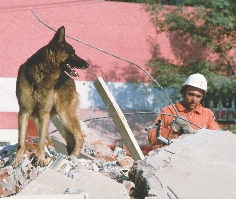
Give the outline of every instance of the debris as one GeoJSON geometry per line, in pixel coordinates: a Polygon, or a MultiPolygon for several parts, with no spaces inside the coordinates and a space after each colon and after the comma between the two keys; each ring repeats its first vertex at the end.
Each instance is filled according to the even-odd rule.
{"type": "Polygon", "coordinates": [[[11,166],[11,162],[12,163],[14,159],[13,154],[13,149],[16,149],[16,145],[11,146],[9,145],[5,147],[0,151],[1,153],[3,149],[5,152],[6,150],[7,149],[5,148],[10,149],[9,157],[1,158],[1,163],[2,161],[0,172],[0,196],[1,198],[16,194],[20,192],[33,180],[37,177],[39,173],[43,172],[43,168],[33,166],[29,158],[25,157],[20,167],[18,167],[15,169],[11,166]],[[7,166],[4,165],[9,165],[7,166]]]}
{"type": "MultiPolygon", "coordinates": [[[[131,157],[126,155],[125,147],[116,147],[113,151],[103,143],[93,130],[88,128],[84,123],[81,123],[82,129],[86,135],[82,152],[84,158],[65,155],[60,153],[52,146],[47,147],[47,158],[50,163],[47,168],[35,167],[34,162],[37,155],[37,140],[27,142],[23,163],[14,170],[11,165],[16,151],[17,145],[6,145],[0,152],[0,197],[27,198],[28,196],[38,194],[43,197],[57,195],[57,197],[64,195],[66,199],[71,195],[75,195],[82,199],[99,198],[127,199],[129,198],[144,199],[156,199],[160,198],[164,199],[175,198],[197,198],[201,197],[218,199],[225,198],[234,198],[235,194],[236,176],[236,152],[235,148],[236,136],[228,131],[200,129],[197,134],[183,135],[169,145],[152,151],[142,160],[134,161],[131,157]]],[[[57,137],[56,141],[60,149],[65,148],[64,141],[57,137]]]]}
{"type": "Polygon", "coordinates": [[[121,184],[103,175],[98,172],[89,171],[84,172],[83,170],[77,171],[74,175],[78,172],[79,177],[75,178],[70,178],[63,174],[54,170],[47,169],[39,175],[38,175],[36,179],[26,186],[18,195],[29,195],[52,194],[82,194],[88,198],[105,199],[103,198],[123,199],[130,198],[123,184],[121,184]]]}
{"type": "Polygon", "coordinates": [[[79,158],[67,155],[65,143],[63,137],[53,134],[52,140],[54,145],[46,147],[46,154],[49,164],[46,168],[36,167],[34,165],[35,160],[36,162],[38,144],[37,139],[27,141],[23,163],[15,169],[11,166],[18,145],[6,145],[0,152],[0,197],[7,197],[15,195],[17,196],[38,194],[42,195],[49,194],[74,194],[88,198],[98,198],[95,194],[101,194],[101,198],[111,198],[124,199],[129,198],[129,190],[122,184],[124,180],[128,181],[128,170],[132,167],[133,159],[123,153],[115,153],[107,146],[106,146],[98,136],[82,122],[81,123],[82,130],[86,135],[83,147],[79,158]],[[72,185],[67,184],[68,179],[73,181],[72,185]],[[59,151],[65,153],[63,154],[57,152],[59,151]],[[59,180],[55,177],[59,175],[59,180]],[[41,179],[41,184],[37,184],[41,179]],[[76,186],[73,184],[76,180],[76,186]],[[51,177],[51,182],[47,184],[50,180],[51,177]],[[123,158],[123,163],[121,163],[123,158]]]}
{"type": "Polygon", "coordinates": [[[66,156],[64,156],[60,154],[59,154],[54,161],[51,161],[47,167],[51,169],[53,169],[57,171],[59,171],[68,172],[71,168],[71,166],[68,160],[66,160],[66,156]]]}
{"type": "Polygon", "coordinates": [[[135,197],[142,199],[145,198],[160,198],[164,199],[175,198],[189,198],[193,199],[202,198],[212,198],[216,199],[227,198],[235,198],[236,172],[236,152],[235,147],[236,139],[236,135],[228,131],[200,129],[197,134],[184,135],[168,146],[150,152],[148,156],[146,156],[144,160],[136,161],[129,173],[130,179],[135,185],[135,197]]]}

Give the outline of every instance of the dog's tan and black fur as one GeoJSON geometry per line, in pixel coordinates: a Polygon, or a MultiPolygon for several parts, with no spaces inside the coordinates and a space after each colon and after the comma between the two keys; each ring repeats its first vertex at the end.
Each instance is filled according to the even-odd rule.
{"type": "Polygon", "coordinates": [[[82,147],[84,139],[84,135],[82,134],[77,112],[78,112],[79,100],[75,85],[74,80],[65,73],[66,72],[72,76],[77,76],[77,72],[73,69],[84,69],[88,67],[88,63],[76,55],[75,51],[71,45],[65,41],[65,29],[63,26],[58,29],[53,38],[48,44],[40,49],[33,55],[19,68],[16,86],[16,95],[19,103],[18,126],[19,133],[18,142],[18,146],[16,156],[14,163],[15,166],[19,165],[22,161],[25,148],[25,136],[29,117],[32,117],[39,133],[39,141],[36,166],[46,166],[47,162],[45,158],[44,148],[50,141],[48,133],[48,127],[50,118],[57,113],[64,127],[65,133],[65,139],[67,143],[67,150],[70,155],[78,156],[82,147]]]}

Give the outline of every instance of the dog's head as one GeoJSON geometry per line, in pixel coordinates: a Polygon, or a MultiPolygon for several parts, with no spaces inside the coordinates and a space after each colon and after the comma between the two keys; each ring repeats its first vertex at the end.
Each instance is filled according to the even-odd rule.
{"type": "Polygon", "coordinates": [[[88,67],[89,65],[86,61],[82,59],[77,55],[76,55],[75,51],[71,45],[65,41],[65,29],[63,25],[62,27],[58,29],[53,38],[51,42],[54,51],[55,49],[56,53],[56,58],[60,63],[61,70],[65,71],[66,72],[70,75],[75,77],[79,75],[78,74],[75,70],[76,68],[79,69],[84,69],[88,67]]]}

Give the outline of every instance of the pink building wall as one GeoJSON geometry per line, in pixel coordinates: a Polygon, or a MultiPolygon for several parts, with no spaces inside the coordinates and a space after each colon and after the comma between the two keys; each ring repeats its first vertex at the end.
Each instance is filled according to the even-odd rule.
{"type": "MultiPolygon", "coordinates": [[[[128,60],[142,67],[147,71],[151,72],[147,65],[148,61],[155,57],[168,59],[175,63],[179,63],[181,54],[185,53],[190,57],[196,57],[203,58],[210,55],[199,52],[198,47],[184,44],[182,41],[178,40],[174,34],[163,34],[157,35],[155,28],[150,22],[148,13],[145,12],[145,8],[143,4],[103,1],[86,1],[52,0],[30,1],[26,0],[16,1],[5,1],[1,0],[0,15],[1,22],[0,27],[1,34],[0,39],[0,77],[16,78],[18,69],[26,60],[40,48],[45,45],[52,39],[54,32],[46,27],[37,20],[30,9],[32,8],[41,19],[52,28],[57,29],[63,25],[66,29],[66,34],[117,56],[128,60]]],[[[150,81],[149,77],[142,72],[139,68],[124,61],[97,50],[74,40],[66,38],[69,43],[72,44],[78,55],[90,63],[90,67],[83,71],[79,71],[79,77],[75,80],[84,81],[95,81],[100,75],[107,82],[133,82],[143,80],[146,82],[150,81]]],[[[0,112],[0,129],[17,128],[17,113],[4,112],[0,112]]]]}

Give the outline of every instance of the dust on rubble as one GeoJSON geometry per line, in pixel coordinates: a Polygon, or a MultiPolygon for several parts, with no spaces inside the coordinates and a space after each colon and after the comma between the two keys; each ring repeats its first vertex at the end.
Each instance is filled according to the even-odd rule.
{"type": "MultiPolygon", "coordinates": [[[[45,151],[46,157],[49,163],[48,167],[56,170],[60,172],[69,177],[73,178],[74,174],[80,170],[91,170],[95,172],[99,172],[104,175],[110,178],[115,180],[120,183],[123,183],[126,188],[128,193],[131,193],[134,188],[133,184],[128,178],[128,172],[133,165],[134,161],[131,157],[127,155],[125,150],[123,148],[117,147],[113,151],[109,148],[98,142],[94,142],[91,146],[85,145],[82,150],[84,155],[93,158],[77,158],[73,156],[67,156],[57,152],[53,146],[48,146],[45,151]],[[64,161],[63,166],[60,167],[60,162],[64,161]]],[[[35,167],[34,164],[36,162],[38,142],[33,140],[26,142],[26,147],[22,164],[16,168],[13,168],[12,165],[17,148],[17,144],[13,145],[7,145],[0,150],[0,198],[16,195],[20,192],[32,181],[41,173],[43,172],[45,168],[35,167]]]]}

